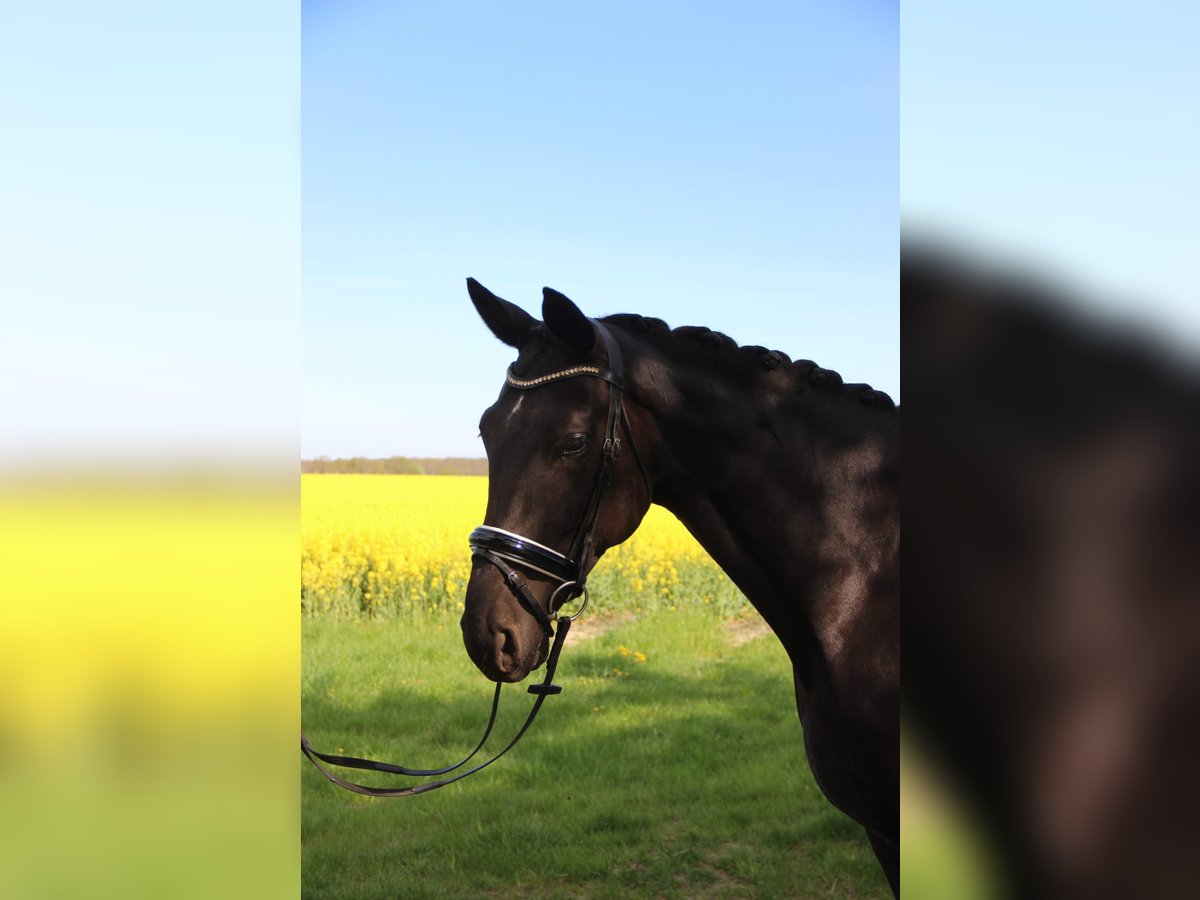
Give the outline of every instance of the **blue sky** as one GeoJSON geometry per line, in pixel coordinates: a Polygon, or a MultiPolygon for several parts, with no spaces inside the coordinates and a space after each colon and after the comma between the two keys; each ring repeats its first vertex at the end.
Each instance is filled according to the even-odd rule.
{"type": "Polygon", "coordinates": [[[303,11],[303,255],[302,455],[483,455],[475,429],[479,413],[494,400],[513,352],[487,333],[468,301],[463,280],[470,274],[501,295],[537,313],[542,285],[557,287],[592,315],[630,311],[658,315],[672,324],[708,324],[744,343],[765,344],[820,363],[898,396],[898,14],[895,4],[789,3],[519,3],[304,4],[303,11]]]}
{"type": "Polygon", "coordinates": [[[180,456],[191,459],[296,458],[299,428],[299,223],[300,155],[299,12],[286,0],[185,4],[122,0],[99,4],[49,0],[6,10],[0,40],[0,108],[0,302],[0,463],[149,460],[180,456]]]}
{"type": "Polygon", "coordinates": [[[331,4],[307,6],[302,64],[299,8],[288,0],[179,4],[118,0],[105,5],[53,0],[14,9],[0,32],[0,109],[7,139],[0,146],[0,461],[193,454],[292,460],[301,453],[477,453],[476,416],[494,397],[511,353],[483,330],[467,301],[462,279],[472,274],[503,295],[536,308],[543,283],[564,290],[592,314],[631,310],[723,329],[741,341],[778,347],[896,392],[896,214],[1058,270],[1194,350],[1200,335],[1194,240],[1200,229],[1200,72],[1194,51],[1200,8],[1170,2],[965,4],[927,0],[904,7],[876,3],[636,4],[331,4]]]}
{"type": "Polygon", "coordinates": [[[1197,292],[1197,238],[1200,233],[1200,74],[1196,51],[1200,6],[1164,0],[1036,3],[1022,0],[999,4],[922,0],[904,5],[901,39],[901,207],[904,223],[940,233],[994,258],[1038,267],[1084,292],[1093,312],[1155,332],[1193,354],[1200,339],[1200,297],[1197,292]]]}

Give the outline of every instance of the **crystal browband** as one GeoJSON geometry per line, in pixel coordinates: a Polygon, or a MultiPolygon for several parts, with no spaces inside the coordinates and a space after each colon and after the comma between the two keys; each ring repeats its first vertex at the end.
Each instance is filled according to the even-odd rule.
{"type": "Polygon", "coordinates": [[[523,389],[534,388],[560,379],[582,375],[599,376],[603,377],[603,370],[595,366],[580,365],[571,367],[530,379],[522,379],[515,376],[512,372],[511,365],[506,372],[506,382],[514,388],[523,389]]]}

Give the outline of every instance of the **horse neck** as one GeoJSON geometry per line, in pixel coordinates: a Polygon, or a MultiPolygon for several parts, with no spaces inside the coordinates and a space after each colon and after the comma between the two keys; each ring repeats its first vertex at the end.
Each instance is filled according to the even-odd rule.
{"type": "Polygon", "coordinates": [[[655,435],[651,451],[655,501],[676,515],[766,619],[795,660],[811,660],[813,649],[833,653],[848,610],[881,583],[894,584],[898,562],[898,416],[892,411],[865,408],[854,397],[803,385],[792,371],[759,372],[748,366],[719,368],[645,354],[633,362],[633,384],[652,386],[632,394],[643,426],[655,435]]]}

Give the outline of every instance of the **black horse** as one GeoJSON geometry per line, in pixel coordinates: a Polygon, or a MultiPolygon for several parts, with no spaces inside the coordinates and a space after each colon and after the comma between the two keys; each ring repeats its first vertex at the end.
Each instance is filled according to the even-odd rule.
{"type": "MultiPolygon", "coordinates": [[[[806,751],[815,778],[829,800],[863,827],[895,893],[899,877],[899,701],[901,681],[899,571],[899,412],[889,397],[864,385],[845,385],[836,373],[761,347],[740,347],[721,333],[690,327],[671,330],[660,320],[633,315],[609,316],[598,327],[565,296],[545,288],[542,322],[469,279],[468,290],[477,310],[496,338],[520,351],[507,384],[479,422],[491,469],[485,524],[566,554],[575,542],[580,521],[593,514],[595,526],[580,564],[586,573],[606,550],[630,538],[652,502],[673,512],[761,613],[790,655],[806,751]],[[612,388],[603,377],[561,377],[581,366],[606,373],[623,356],[624,395],[619,426],[628,451],[618,456],[598,511],[588,509],[611,420],[612,388]]],[[[482,672],[494,681],[518,682],[545,661],[549,646],[544,622],[561,579],[523,568],[528,581],[519,597],[501,568],[476,555],[461,623],[466,650],[482,672]]]]}

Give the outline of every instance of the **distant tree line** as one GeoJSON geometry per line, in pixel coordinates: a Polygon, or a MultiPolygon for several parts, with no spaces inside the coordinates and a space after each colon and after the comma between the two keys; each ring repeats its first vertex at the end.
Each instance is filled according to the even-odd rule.
{"type": "Polygon", "coordinates": [[[325,455],[314,459],[301,461],[301,472],[305,474],[394,474],[433,475],[461,475],[484,476],[488,475],[488,464],[485,458],[440,458],[436,459],[395,456],[384,458],[370,458],[356,457],[331,459],[325,455]]]}

